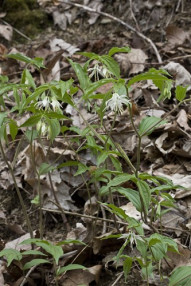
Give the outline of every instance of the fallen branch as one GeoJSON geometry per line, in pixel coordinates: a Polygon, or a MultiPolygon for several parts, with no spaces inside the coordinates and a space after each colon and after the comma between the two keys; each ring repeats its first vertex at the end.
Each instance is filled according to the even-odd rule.
{"type": "Polygon", "coordinates": [[[87,6],[71,2],[63,0],[59,0],[60,3],[62,3],[73,6],[84,9],[85,10],[91,13],[95,13],[106,17],[111,19],[119,23],[135,33],[140,37],[146,41],[150,44],[154,51],[156,56],[159,63],[162,63],[162,60],[158,50],[153,41],[149,38],[145,36],[145,35],[138,31],[130,25],[116,17],[104,12],[100,12],[95,9],[87,7],[87,6]]]}

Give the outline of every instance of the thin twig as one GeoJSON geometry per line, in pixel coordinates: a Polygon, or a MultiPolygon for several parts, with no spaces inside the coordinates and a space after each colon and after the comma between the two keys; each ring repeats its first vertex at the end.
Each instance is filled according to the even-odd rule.
{"type": "Polygon", "coordinates": [[[117,285],[117,284],[122,277],[123,277],[124,273],[125,272],[121,272],[120,274],[111,286],[113,286],[117,285]]]}
{"type": "Polygon", "coordinates": [[[20,286],[24,286],[25,282],[27,282],[27,280],[30,274],[34,271],[37,266],[38,265],[36,265],[32,267],[27,273],[23,279],[22,284],[21,282],[20,286]]]}
{"type": "MultiPolygon", "coordinates": [[[[82,214],[68,211],[64,211],[64,212],[66,215],[70,215],[80,217],[82,217],[94,220],[101,220],[99,221],[114,223],[112,219],[109,219],[97,217],[89,215],[82,214]]],[[[46,211],[56,213],[60,213],[61,215],[61,211],[57,210],[50,209],[44,208],[41,209],[44,211],[46,211]]],[[[128,227],[129,223],[120,221],[116,221],[117,223],[123,225],[127,225],[128,227]]]]}
{"type": "Polygon", "coordinates": [[[17,29],[12,26],[7,22],[1,19],[1,23],[2,22],[7,25],[11,27],[14,31],[26,39],[31,41],[32,39],[27,36],[21,32],[17,29]]]}
{"type": "Polygon", "coordinates": [[[133,10],[132,0],[129,0],[130,7],[131,15],[135,23],[136,27],[139,32],[141,31],[135,16],[133,10]]]}
{"type": "Polygon", "coordinates": [[[87,7],[87,6],[75,3],[62,0],[61,0],[58,2],[73,6],[84,9],[85,10],[91,13],[95,13],[106,17],[111,19],[119,23],[135,33],[140,37],[146,41],[150,44],[154,51],[156,56],[159,63],[162,63],[162,60],[158,50],[153,41],[149,38],[145,36],[145,35],[138,31],[130,25],[125,22],[122,20],[114,16],[107,13],[98,11],[95,9],[87,7]]]}

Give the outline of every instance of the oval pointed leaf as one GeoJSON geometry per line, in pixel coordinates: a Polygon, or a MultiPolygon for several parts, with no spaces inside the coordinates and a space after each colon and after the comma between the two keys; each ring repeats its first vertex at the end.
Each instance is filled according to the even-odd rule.
{"type": "Polygon", "coordinates": [[[169,280],[170,280],[169,286],[178,286],[189,285],[191,284],[186,284],[187,282],[190,283],[191,279],[191,266],[183,266],[176,268],[173,272],[169,280]]]}
{"type": "Polygon", "coordinates": [[[23,123],[20,127],[28,127],[36,125],[38,123],[42,116],[42,114],[36,114],[32,116],[23,123]]]}
{"type": "Polygon", "coordinates": [[[138,187],[142,202],[143,202],[144,211],[145,211],[147,215],[148,213],[149,207],[151,199],[151,191],[148,184],[144,181],[142,181],[138,180],[136,183],[138,187]]]}
{"type": "Polygon", "coordinates": [[[62,267],[59,269],[57,274],[59,275],[67,271],[81,269],[81,270],[85,270],[87,268],[83,266],[78,264],[69,264],[69,265],[62,267]]]}
{"type": "Polygon", "coordinates": [[[127,53],[131,51],[132,50],[128,47],[124,47],[120,48],[118,47],[114,47],[110,49],[108,55],[111,56],[112,56],[117,53],[127,53]]]}
{"type": "Polygon", "coordinates": [[[143,118],[141,122],[140,121],[139,129],[138,131],[140,136],[148,135],[152,133],[153,130],[157,127],[166,123],[166,121],[164,120],[160,120],[162,119],[154,116],[151,117],[147,117],[143,118]]]}
{"type": "Polygon", "coordinates": [[[41,264],[50,263],[48,260],[44,259],[34,259],[24,265],[23,270],[25,270],[29,269],[34,266],[37,266],[41,264]]]}

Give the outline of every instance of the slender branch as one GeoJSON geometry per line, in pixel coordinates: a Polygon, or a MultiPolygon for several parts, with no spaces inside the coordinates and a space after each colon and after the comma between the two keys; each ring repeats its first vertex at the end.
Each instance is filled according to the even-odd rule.
{"type": "Polygon", "coordinates": [[[91,13],[95,13],[104,16],[113,20],[116,22],[117,22],[124,26],[128,29],[135,33],[140,37],[149,43],[153,49],[153,52],[154,50],[156,56],[159,63],[162,63],[162,60],[158,50],[156,46],[153,41],[149,38],[145,36],[145,35],[138,31],[130,25],[122,20],[114,16],[104,12],[97,11],[96,9],[90,8],[84,5],[79,4],[62,0],[59,0],[60,3],[62,3],[76,7],[81,8],[91,13]]]}
{"type": "MultiPolygon", "coordinates": [[[[111,219],[102,218],[89,215],[82,214],[74,212],[66,211],[65,210],[65,214],[79,217],[82,217],[94,220],[98,220],[100,221],[113,223],[113,220],[111,219]]],[[[61,212],[62,211],[50,209],[44,208],[42,208],[42,210],[55,213],[59,213],[60,214],[61,212]]],[[[129,223],[124,222],[117,220],[116,222],[119,224],[123,225],[127,225],[128,227],[129,223]]]]}

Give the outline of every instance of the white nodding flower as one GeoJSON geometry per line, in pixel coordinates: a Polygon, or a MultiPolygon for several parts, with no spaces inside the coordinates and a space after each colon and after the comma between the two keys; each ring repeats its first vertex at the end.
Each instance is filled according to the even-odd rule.
{"type": "Polygon", "coordinates": [[[93,67],[88,69],[89,70],[87,71],[91,73],[89,75],[90,79],[94,76],[96,81],[100,80],[99,79],[100,74],[102,77],[107,78],[112,77],[113,74],[109,71],[105,65],[100,64],[100,66],[97,62],[93,67]]]}
{"type": "Polygon", "coordinates": [[[91,73],[89,74],[90,80],[94,75],[95,77],[96,82],[98,79],[99,81],[99,75],[102,74],[102,69],[97,62],[93,67],[88,69],[88,73],[89,72],[91,73]]]}
{"type": "Polygon", "coordinates": [[[36,103],[36,106],[41,109],[41,108],[45,108],[46,111],[48,109],[50,105],[50,101],[48,97],[49,96],[45,96],[42,100],[36,103]]]}
{"type": "Polygon", "coordinates": [[[127,106],[131,104],[130,100],[128,99],[126,95],[120,95],[117,93],[113,93],[112,97],[110,98],[112,99],[107,100],[106,103],[106,109],[111,109],[112,111],[122,113],[123,109],[123,105],[126,105],[127,106]]]}
{"type": "Polygon", "coordinates": [[[55,111],[59,111],[61,109],[61,105],[58,100],[57,100],[55,96],[51,98],[51,105],[53,110],[55,111]]]}
{"type": "Polygon", "coordinates": [[[40,120],[37,124],[37,129],[42,136],[45,136],[46,135],[48,131],[48,127],[46,123],[40,120]]]}
{"type": "Polygon", "coordinates": [[[106,66],[103,66],[102,69],[102,75],[104,78],[108,78],[112,77],[113,74],[108,70],[106,66]]]}

